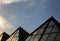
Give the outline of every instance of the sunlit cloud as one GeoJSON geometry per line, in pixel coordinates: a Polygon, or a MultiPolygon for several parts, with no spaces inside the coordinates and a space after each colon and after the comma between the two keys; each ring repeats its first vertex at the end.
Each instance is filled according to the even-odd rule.
{"type": "Polygon", "coordinates": [[[13,25],[4,18],[5,17],[0,16],[0,33],[1,33],[9,29],[13,28],[13,25]]]}
{"type": "Polygon", "coordinates": [[[9,19],[10,20],[11,19],[15,19],[16,17],[16,15],[8,12],[2,8],[0,6],[0,16],[3,16],[9,19]]]}
{"type": "Polygon", "coordinates": [[[26,0],[0,0],[0,4],[10,4],[16,2],[28,1],[26,0]]]}

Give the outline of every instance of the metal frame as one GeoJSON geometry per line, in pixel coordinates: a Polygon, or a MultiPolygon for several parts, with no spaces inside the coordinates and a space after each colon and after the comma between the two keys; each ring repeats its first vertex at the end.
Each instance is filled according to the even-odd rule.
{"type": "MultiPolygon", "coordinates": [[[[18,39],[17,41],[26,41],[28,39],[28,41],[34,41],[36,37],[39,35],[41,35],[39,36],[37,41],[42,41],[44,35],[46,34],[46,35],[49,35],[46,37],[46,40],[43,41],[48,41],[49,37],[51,36],[51,34],[55,34],[53,41],[56,41],[56,39],[58,35],[60,33],[60,23],[54,17],[50,17],[49,19],[36,29],[37,29],[32,32],[30,35],[28,32],[27,32],[23,29],[20,27],[16,31],[13,32],[7,40],[8,41],[9,38],[10,38],[13,34],[14,36],[12,38],[14,37],[19,29],[19,32],[18,32],[19,36],[17,37],[18,39]],[[53,30],[55,25],[57,25],[58,28],[58,31],[57,32],[52,32],[53,29],[53,30]],[[51,28],[50,33],[45,33],[48,27],[53,27],[51,28]],[[42,34],[34,34],[37,31],[37,33],[39,33],[40,32],[40,29],[45,29],[43,30],[42,34]],[[50,22],[53,21],[55,23],[53,26],[49,26],[50,22]],[[44,26],[46,24],[45,28],[42,28],[42,26],[44,26]],[[33,40],[29,40],[32,39],[32,37],[33,37],[33,40]],[[47,23],[47,24],[46,23],[47,23]],[[37,30],[38,30],[38,31],[37,30]],[[30,36],[31,36],[31,37],[30,36]],[[33,37],[34,36],[34,37],[33,37]],[[29,38],[30,37],[30,38],[29,38]],[[29,38],[29,39],[28,38],[29,38]]],[[[12,39],[11,41],[13,41],[12,39]]]]}
{"type": "MultiPolygon", "coordinates": [[[[23,28],[20,27],[11,34],[10,37],[6,41],[13,41],[13,38],[16,36],[16,38],[18,38],[18,40],[17,41],[24,41],[29,36],[29,33],[24,30],[23,28]],[[9,40],[11,36],[11,40],[9,40]],[[19,31],[17,32],[17,31],[19,31]],[[14,36],[12,37],[12,36],[14,36]],[[18,33],[18,34],[17,33],[18,33]],[[16,34],[17,34],[17,35],[16,34]],[[18,36],[17,36],[18,35],[18,36]]],[[[15,40],[16,41],[16,40],[15,40]]]]}
{"type": "MultiPolygon", "coordinates": [[[[50,33],[45,33],[46,30],[47,29],[50,22],[53,21],[55,23],[55,25],[57,25],[59,31],[58,32],[53,32],[53,33],[56,33],[56,36],[54,37],[54,41],[55,41],[56,38],[59,32],[60,33],[60,23],[54,17],[51,17],[44,23],[35,30],[29,36],[31,36],[30,38],[32,38],[32,36],[34,36],[33,33],[42,28],[41,27],[47,23],[47,25],[44,30],[42,34],[38,34],[41,35],[38,41],[41,41],[41,40],[44,34],[49,34],[47,38],[46,41],[48,41],[49,36],[50,38],[51,32],[53,29],[54,28],[54,25],[53,28],[51,29],[50,33]],[[48,23],[47,23],[48,22],[48,23]]],[[[35,36],[38,35],[37,33],[35,36]]],[[[33,41],[34,41],[34,38],[33,41]]],[[[28,38],[27,38],[28,39],[28,38]]],[[[26,40],[25,40],[26,41],[26,40]]],[[[29,41],[30,41],[30,40],[29,41]]]]}

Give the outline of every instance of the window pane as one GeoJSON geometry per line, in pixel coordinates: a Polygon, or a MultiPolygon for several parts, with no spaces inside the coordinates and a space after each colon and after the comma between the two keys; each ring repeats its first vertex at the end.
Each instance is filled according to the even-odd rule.
{"type": "Polygon", "coordinates": [[[39,28],[37,31],[33,33],[33,35],[38,34],[39,28]]]}
{"type": "Polygon", "coordinates": [[[38,33],[38,34],[42,34],[44,30],[45,29],[40,29],[38,33]]]}
{"type": "Polygon", "coordinates": [[[51,21],[48,26],[53,26],[55,24],[53,23],[55,22],[51,21]]]}
{"type": "Polygon", "coordinates": [[[56,33],[52,33],[54,34],[50,34],[50,36],[49,36],[47,41],[53,41],[56,35],[56,33]]]}
{"type": "Polygon", "coordinates": [[[32,34],[43,34],[41,33],[45,30],[44,29],[40,29],[35,32],[32,34]]]}
{"type": "Polygon", "coordinates": [[[42,41],[46,41],[47,38],[49,34],[44,34],[41,40],[42,41]]]}
{"type": "Polygon", "coordinates": [[[45,29],[48,23],[48,22],[44,24],[41,28],[41,29],[45,29]]]}
{"type": "Polygon", "coordinates": [[[38,41],[41,35],[31,35],[33,36],[29,36],[25,41],[38,41]]]}
{"type": "Polygon", "coordinates": [[[48,27],[45,32],[46,33],[50,33],[50,32],[52,28],[53,27],[48,27]]]}
{"type": "Polygon", "coordinates": [[[1,41],[1,40],[3,36],[4,35],[0,35],[0,41],[1,41]]]}
{"type": "Polygon", "coordinates": [[[33,41],[36,36],[32,35],[34,36],[31,36],[30,41],[33,41]]]}
{"type": "Polygon", "coordinates": [[[19,37],[18,39],[19,34],[19,30],[16,32],[9,38],[8,39],[7,41],[18,41],[19,37]]]}
{"type": "Polygon", "coordinates": [[[25,41],[29,41],[31,37],[30,35],[25,41]]]}
{"type": "Polygon", "coordinates": [[[57,26],[55,25],[52,31],[53,32],[58,32],[58,30],[59,30],[57,26]]]}
{"type": "Polygon", "coordinates": [[[55,41],[60,41],[60,32],[57,36],[55,41]]]}
{"type": "Polygon", "coordinates": [[[38,41],[39,40],[41,35],[37,35],[34,40],[34,41],[38,41]]]}

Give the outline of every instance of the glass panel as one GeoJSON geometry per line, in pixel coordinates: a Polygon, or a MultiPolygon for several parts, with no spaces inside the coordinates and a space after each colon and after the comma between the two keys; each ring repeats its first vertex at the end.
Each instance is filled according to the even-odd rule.
{"type": "Polygon", "coordinates": [[[49,34],[44,34],[41,40],[42,41],[46,41],[47,38],[49,34]]]}
{"type": "Polygon", "coordinates": [[[41,35],[37,35],[34,40],[34,41],[38,41],[39,40],[41,35]]]}
{"type": "Polygon", "coordinates": [[[51,21],[48,26],[50,26],[50,27],[54,25],[54,23],[55,22],[51,21]]]}
{"type": "Polygon", "coordinates": [[[50,33],[50,32],[52,28],[53,27],[48,27],[45,32],[46,33],[50,33]]]}
{"type": "Polygon", "coordinates": [[[31,35],[33,36],[29,36],[25,41],[38,41],[41,35],[31,35]]]}
{"type": "Polygon", "coordinates": [[[60,41],[60,32],[57,36],[55,41],[60,41]]]}
{"type": "Polygon", "coordinates": [[[35,32],[32,34],[42,34],[42,33],[44,29],[40,29],[35,32]]]}
{"type": "Polygon", "coordinates": [[[38,33],[38,34],[42,34],[44,30],[45,29],[40,29],[38,33]]]}
{"type": "Polygon", "coordinates": [[[47,26],[48,22],[44,24],[41,28],[42,29],[43,29],[47,26]]]}
{"type": "Polygon", "coordinates": [[[18,41],[19,37],[18,39],[19,34],[19,30],[15,32],[7,41],[18,41]]]}
{"type": "Polygon", "coordinates": [[[31,36],[30,36],[24,41],[30,41],[31,36]]]}
{"type": "Polygon", "coordinates": [[[39,28],[37,31],[32,34],[38,34],[39,28]]]}
{"type": "Polygon", "coordinates": [[[52,33],[54,34],[50,34],[50,36],[49,36],[47,41],[53,41],[56,35],[56,33],[52,33]]]}
{"type": "Polygon", "coordinates": [[[4,35],[0,35],[0,41],[1,41],[1,40],[3,36],[4,35]]]}
{"type": "Polygon", "coordinates": [[[52,31],[53,32],[58,32],[58,30],[59,30],[57,26],[55,25],[52,31]]]}
{"type": "Polygon", "coordinates": [[[38,34],[36,33],[40,34],[42,34],[43,30],[44,30],[48,23],[49,22],[46,23],[39,29],[35,32],[32,34],[38,34]],[[38,33],[38,30],[40,32],[38,33]]]}
{"type": "Polygon", "coordinates": [[[28,40],[33,41],[36,36],[35,35],[31,36],[32,37],[28,40]]]}

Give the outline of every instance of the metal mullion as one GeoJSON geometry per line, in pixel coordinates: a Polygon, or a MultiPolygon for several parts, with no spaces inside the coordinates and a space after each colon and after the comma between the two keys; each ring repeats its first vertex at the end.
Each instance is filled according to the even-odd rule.
{"type": "Polygon", "coordinates": [[[54,25],[53,25],[49,34],[46,40],[47,41],[49,37],[50,36],[52,31],[54,27],[54,25]]]}
{"type": "Polygon", "coordinates": [[[54,41],[55,41],[56,38],[60,31],[60,30],[59,30],[56,35],[54,39],[54,41]]]}
{"type": "Polygon", "coordinates": [[[38,33],[40,30],[40,28],[37,32],[37,35],[36,34],[33,40],[34,41],[34,39],[35,39],[38,34],[38,33]]]}
{"type": "Polygon", "coordinates": [[[31,41],[30,40],[33,35],[31,35],[30,39],[27,41],[31,41]]]}
{"type": "Polygon", "coordinates": [[[44,33],[46,30],[50,22],[49,20],[47,24],[47,25],[44,30],[43,33],[38,41],[41,41],[42,37],[43,37],[44,33]]]}
{"type": "MultiPolygon", "coordinates": [[[[15,32],[13,37],[12,38],[14,37],[17,32],[15,32]]],[[[10,40],[12,41],[12,39],[10,40]]]]}
{"type": "Polygon", "coordinates": [[[19,37],[18,41],[20,41],[20,28],[19,31],[19,37]]]}
{"type": "Polygon", "coordinates": [[[49,33],[44,33],[46,34],[50,34],[57,33],[59,32],[53,32],[49,33]]]}

